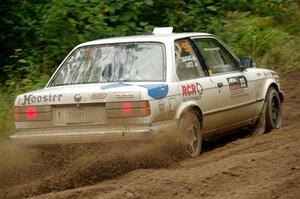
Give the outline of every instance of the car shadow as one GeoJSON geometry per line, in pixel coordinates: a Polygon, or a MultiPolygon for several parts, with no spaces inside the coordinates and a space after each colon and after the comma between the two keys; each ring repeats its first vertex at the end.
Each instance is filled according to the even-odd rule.
{"type": "Polygon", "coordinates": [[[203,144],[203,152],[208,152],[213,150],[217,148],[223,147],[228,144],[239,139],[243,139],[247,137],[252,136],[252,134],[251,130],[247,129],[243,130],[235,131],[228,133],[228,134],[216,137],[210,140],[204,141],[203,144]]]}

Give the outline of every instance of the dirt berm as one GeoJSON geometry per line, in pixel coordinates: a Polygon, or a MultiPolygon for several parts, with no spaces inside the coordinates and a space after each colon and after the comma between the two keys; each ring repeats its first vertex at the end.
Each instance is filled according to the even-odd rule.
{"type": "Polygon", "coordinates": [[[133,199],[144,198],[251,198],[292,198],[296,199],[300,198],[300,86],[298,82],[300,77],[300,70],[281,75],[281,83],[286,95],[284,106],[284,123],[283,128],[261,136],[250,136],[248,132],[242,132],[205,143],[204,152],[199,158],[189,159],[175,141],[167,138],[145,143],[132,142],[128,143],[119,143],[113,146],[109,143],[82,145],[52,145],[35,148],[24,148],[15,146],[9,143],[1,143],[0,148],[1,152],[0,159],[0,198],[20,198],[24,197],[41,198],[123,198],[133,199]]]}

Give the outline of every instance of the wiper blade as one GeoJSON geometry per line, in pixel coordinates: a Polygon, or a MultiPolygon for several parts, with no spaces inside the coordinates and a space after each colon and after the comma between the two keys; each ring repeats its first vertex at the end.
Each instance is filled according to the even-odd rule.
{"type": "Polygon", "coordinates": [[[71,85],[80,84],[78,83],[62,83],[58,84],[54,84],[50,86],[60,86],[71,85]]]}
{"type": "Polygon", "coordinates": [[[120,79],[117,81],[122,82],[128,82],[133,81],[129,78],[122,78],[124,79],[120,79]]]}
{"type": "Polygon", "coordinates": [[[54,84],[50,85],[51,87],[60,86],[69,85],[67,84],[54,84]]]}
{"type": "Polygon", "coordinates": [[[74,83],[76,82],[69,83],[65,83],[50,85],[53,86],[63,86],[70,85],[85,84],[100,83],[99,81],[93,81],[91,82],[80,82],[74,83]]]}
{"type": "Polygon", "coordinates": [[[99,83],[99,81],[93,81],[89,82],[85,82],[77,83],[78,84],[88,84],[95,83],[99,83]]]}

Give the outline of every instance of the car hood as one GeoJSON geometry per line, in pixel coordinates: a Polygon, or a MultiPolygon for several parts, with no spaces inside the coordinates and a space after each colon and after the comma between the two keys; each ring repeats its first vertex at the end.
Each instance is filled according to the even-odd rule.
{"type": "Polygon", "coordinates": [[[94,103],[122,101],[136,101],[150,99],[162,99],[167,95],[168,91],[168,85],[164,83],[124,83],[105,83],[89,84],[73,85],[50,87],[30,92],[17,96],[15,102],[15,106],[42,105],[66,104],[89,103],[94,103]]]}

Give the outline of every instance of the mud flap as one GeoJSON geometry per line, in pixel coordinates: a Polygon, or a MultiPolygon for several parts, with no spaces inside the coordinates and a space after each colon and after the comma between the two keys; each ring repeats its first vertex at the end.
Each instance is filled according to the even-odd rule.
{"type": "Polygon", "coordinates": [[[265,133],[266,129],[266,106],[267,108],[266,104],[268,103],[264,102],[263,107],[258,120],[257,121],[254,127],[253,132],[252,134],[255,135],[261,135],[265,133]]]}

